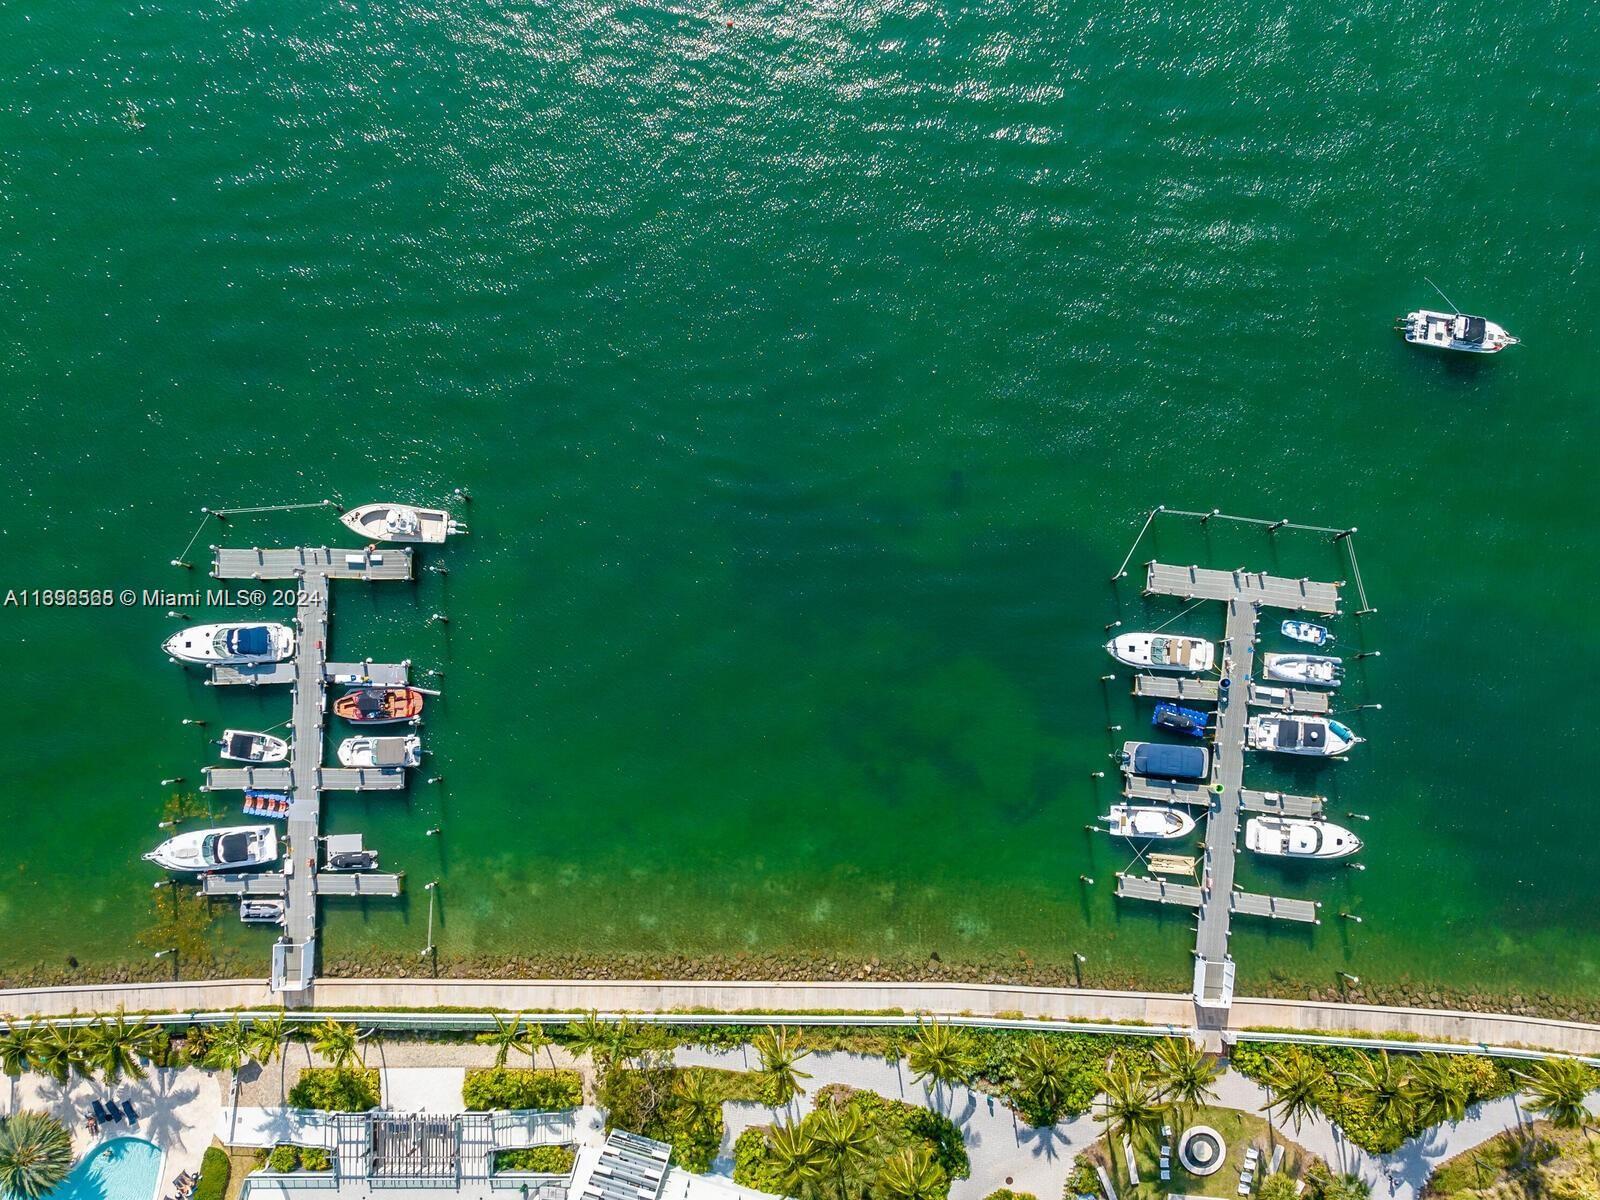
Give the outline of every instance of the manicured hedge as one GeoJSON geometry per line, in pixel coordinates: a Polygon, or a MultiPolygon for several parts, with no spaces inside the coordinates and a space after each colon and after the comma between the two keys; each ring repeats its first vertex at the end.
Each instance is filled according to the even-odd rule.
{"type": "Polygon", "coordinates": [[[579,1107],[582,1102],[581,1076],[575,1070],[540,1070],[502,1067],[467,1071],[463,1088],[463,1099],[468,1111],[515,1110],[564,1110],[579,1107]]]}
{"type": "Polygon", "coordinates": [[[199,1179],[194,1191],[193,1200],[224,1200],[231,1179],[231,1162],[228,1155],[220,1148],[213,1146],[204,1151],[199,1179]]]}
{"type": "Polygon", "coordinates": [[[575,1162],[575,1152],[572,1147],[564,1145],[548,1145],[521,1149],[496,1151],[493,1170],[557,1174],[569,1174],[575,1162]]]}
{"type": "Polygon", "coordinates": [[[303,1071],[288,1097],[288,1106],[323,1111],[348,1112],[362,1112],[379,1106],[380,1078],[378,1070],[373,1068],[350,1069],[308,1068],[303,1071]]]}

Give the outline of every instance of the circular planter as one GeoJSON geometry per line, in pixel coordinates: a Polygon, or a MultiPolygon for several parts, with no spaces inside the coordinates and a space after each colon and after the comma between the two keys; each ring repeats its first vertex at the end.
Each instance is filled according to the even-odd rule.
{"type": "Polygon", "coordinates": [[[1208,1176],[1219,1170],[1226,1158],[1226,1145],[1218,1132],[1208,1126],[1197,1126],[1187,1129],[1181,1136],[1177,1151],[1180,1163],[1187,1172],[1196,1176],[1208,1176]]]}

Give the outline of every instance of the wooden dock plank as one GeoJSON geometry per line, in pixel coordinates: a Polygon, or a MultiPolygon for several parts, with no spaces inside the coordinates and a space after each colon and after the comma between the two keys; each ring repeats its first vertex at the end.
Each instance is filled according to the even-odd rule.
{"type": "Polygon", "coordinates": [[[1116,894],[1120,897],[1132,898],[1196,908],[1203,903],[1203,893],[1201,888],[1192,884],[1173,883],[1159,878],[1118,873],[1116,894]]]}
{"type": "Polygon", "coordinates": [[[412,553],[410,549],[385,546],[368,554],[364,549],[310,548],[216,548],[211,575],[220,579],[289,580],[312,575],[335,580],[406,580],[412,578],[412,553]]]}
{"type": "Polygon", "coordinates": [[[409,663],[392,664],[363,662],[359,663],[340,663],[330,662],[325,665],[325,678],[330,686],[346,686],[403,687],[409,683],[409,663]]]}
{"type": "Polygon", "coordinates": [[[1244,790],[1240,794],[1242,811],[1288,817],[1319,818],[1323,815],[1325,804],[1324,797],[1294,795],[1286,793],[1244,790]]]}
{"type": "Polygon", "coordinates": [[[1230,910],[1236,913],[1309,923],[1320,923],[1317,914],[1319,905],[1314,902],[1239,891],[1234,891],[1231,896],[1230,910]]]}
{"type": "MultiPolygon", "coordinates": [[[[1134,677],[1133,693],[1135,697],[1171,701],[1184,704],[1214,704],[1218,702],[1219,686],[1217,679],[1174,677],[1139,674],[1134,677]]],[[[1328,693],[1252,681],[1248,684],[1246,696],[1248,704],[1254,707],[1322,714],[1330,710],[1331,697],[1328,693]]]]}
{"type": "Polygon", "coordinates": [[[394,897],[401,894],[403,876],[395,874],[354,872],[323,872],[315,875],[316,891],[319,896],[340,897],[363,896],[394,897]]]}
{"type": "Polygon", "coordinates": [[[286,662],[253,666],[216,666],[211,668],[211,677],[207,684],[215,686],[230,686],[235,685],[252,686],[292,684],[297,676],[293,662],[286,662]]]}
{"type": "Polygon", "coordinates": [[[405,770],[401,768],[363,768],[323,767],[318,774],[321,790],[344,791],[399,790],[406,786],[405,770]]]}
{"type": "Polygon", "coordinates": [[[290,767],[257,767],[253,766],[231,767],[207,766],[204,771],[205,781],[201,791],[238,790],[289,791],[293,782],[293,773],[290,767]]]}
{"type": "Polygon", "coordinates": [[[1243,603],[1333,615],[1339,613],[1339,586],[1331,583],[1274,576],[1259,572],[1218,570],[1193,566],[1165,564],[1151,560],[1147,565],[1146,593],[1171,595],[1187,599],[1239,600],[1243,603]]]}
{"type": "Polygon", "coordinates": [[[1216,797],[1207,785],[1190,781],[1178,781],[1154,779],[1139,776],[1127,775],[1125,779],[1124,796],[1131,800],[1210,807],[1216,797]]]}
{"type": "Polygon", "coordinates": [[[202,893],[208,897],[226,896],[243,897],[280,898],[286,894],[286,876],[281,873],[212,873],[204,876],[202,882],[202,893]]]}

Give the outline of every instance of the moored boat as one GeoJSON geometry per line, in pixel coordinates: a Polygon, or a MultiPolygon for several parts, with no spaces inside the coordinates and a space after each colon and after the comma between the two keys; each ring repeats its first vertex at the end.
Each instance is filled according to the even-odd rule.
{"type": "Polygon", "coordinates": [[[1246,728],[1246,744],[1249,749],[1305,756],[1331,757],[1343,754],[1364,740],[1339,721],[1315,716],[1257,715],[1251,717],[1246,728]]]}
{"type": "Polygon", "coordinates": [[[1263,673],[1268,679],[1305,685],[1337,688],[1342,684],[1344,669],[1339,657],[1291,653],[1268,653],[1263,656],[1263,673]]]}
{"type": "Polygon", "coordinates": [[[415,720],[420,716],[424,702],[423,694],[415,688],[379,688],[356,689],[338,698],[333,705],[335,714],[353,723],[373,725],[415,720]]]}
{"type": "Polygon", "coordinates": [[[361,768],[384,768],[415,767],[420,763],[422,753],[420,736],[413,735],[402,737],[356,737],[345,739],[337,749],[338,760],[343,766],[361,768]]]}
{"type": "Polygon", "coordinates": [[[230,729],[224,731],[218,743],[221,758],[229,760],[250,763],[269,763],[282,761],[288,757],[289,743],[285,740],[265,733],[230,729]]]}
{"type": "Polygon", "coordinates": [[[174,634],[164,642],[163,647],[172,658],[183,662],[207,665],[248,665],[285,661],[294,655],[296,641],[293,628],[280,623],[222,623],[193,626],[174,634]]]}
{"type": "Polygon", "coordinates": [[[1326,627],[1302,620],[1287,619],[1281,622],[1280,630],[1284,636],[1299,642],[1321,646],[1334,639],[1326,627]]]}
{"type": "Polygon", "coordinates": [[[1160,702],[1155,705],[1152,717],[1152,725],[1165,731],[1197,738],[1203,737],[1207,731],[1208,721],[1206,714],[1202,711],[1188,708],[1169,702],[1160,702]]]}
{"type": "Polygon", "coordinates": [[[347,527],[369,540],[408,543],[437,544],[444,542],[449,535],[467,533],[465,526],[451,518],[449,513],[443,510],[391,503],[375,503],[357,507],[342,514],[340,520],[347,527]]]}
{"type": "Polygon", "coordinates": [[[1270,856],[1306,859],[1334,859],[1346,857],[1359,851],[1363,844],[1360,838],[1347,829],[1334,823],[1316,820],[1267,816],[1251,818],[1245,825],[1245,845],[1250,851],[1270,856]]]}
{"type": "Polygon", "coordinates": [[[1163,671],[1196,673],[1210,670],[1215,662],[1215,645],[1208,640],[1193,637],[1140,632],[1118,634],[1105,644],[1105,649],[1118,661],[1133,667],[1163,671]]]}
{"type": "Polygon", "coordinates": [[[1126,773],[1143,776],[1187,780],[1203,780],[1210,774],[1210,752],[1203,747],[1140,742],[1126,742],[1122,750],[1121,757],[1122,768],[1126,773]]]}
{"type": "Polygon", "coordinates": [[[280,858],[277,831],[272,825],[256,825],[193,831],[176,835],[144,855],[144,859],[175,872],[203,873],[217,871],[242,871],[266,865],[280,858]]]}
{"type": "Polygon", "coordinates": [[[268,898],[248,898],[240,900],[240,920],[245,923],[284,924],[287,905],[284,900],[268,898]]]}
{"type": "Polygon", "coordinates": [[[1112,806],[1102,819],[1108,822],[1109,832],[1117,836],[1158,840],[1167,840],[1183,837],[1193,832],[1196,826],[1195,818],[1174,808],[1118,804],[1112,806]]]}

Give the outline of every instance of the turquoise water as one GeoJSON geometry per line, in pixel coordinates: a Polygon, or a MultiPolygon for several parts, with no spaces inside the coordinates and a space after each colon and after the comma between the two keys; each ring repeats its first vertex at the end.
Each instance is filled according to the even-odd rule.
{"type": "MultiPolygon", "coordinates": [[[[1126,862],[1082,830],[1110,799],[1089,774],[1146,714],[1101,682],[1105,623],[1161,623],[1179,610],[1107,583],[1152,504],[1353,526],[1376,616],[1345,638],[1384,652],[1351,678],[1367,743],[1338,767],[1252,770],[1368,814],[1366,872],[1243,867],[1245,882],[1362,914],[1312,929],[1239,925],[1240,987],[1330,986],[1341,969],[1379,986],[1600,997],[1596,810],[1584,785],[1536,765],[1584,759],[1583,704],[1553,673],[1596,652],[1592,235],[1600,105],[1592,84],[1600,9],[1571,3],[1416,7],[991,3],[686,9],[653,3],[324,7],[13,5],[0,14],[0,215],[6,234],[0,289],[0,570],[5,588],[185,586],[172,567],[203,506],[472,495],[471,528],[414,587],[335,587],[332,650],[444,671],[426,728],[434,787],[330,802],[329,829],[358,830],[411,882],[405,902],[328,909],[325,965],[416,971],[434,877],[442,969],[749,969],[882,959],[1034,979],[1087,956],[1086,983],[1187,984],[1190,917],[1114,903],[1108,875],[1126,862]],[[1434,301],[1424,275],[1525,339],[1491,362],[1412,351],[1389,331],[1395,314],[1434,301]]],[[[288,716],[285,696],[225,694],[162,661],[165,605],[91,613],[0,608],[7,701],[0,733],[0,973],[10,978],[151,972],[149,848],[168,792],[194,783],[222,726],[267,728],[288,716]]],[[[1338,549],[1314,537],[1161,526],[1139,554],[1343,578],[1338,549]]],[[[184,972],[263,971],[270,934],[226,916],[184,972]]],[[[225,536],[250,545],[340,538],[326,514],[235,519],[225,536]]],[[[1220,636],[1221,614],[1198,612],[1191,627],[1220,636]]]]}
{"type": "Polygon", "coordinates": [[[163,1152],[151,1142],[136,1137],[120,1137],[100,1144],[76,1165],[63,1183],[50,1193],[52,1200],[153,1200],[159,1183],[163,1152]]]}

